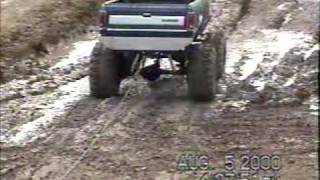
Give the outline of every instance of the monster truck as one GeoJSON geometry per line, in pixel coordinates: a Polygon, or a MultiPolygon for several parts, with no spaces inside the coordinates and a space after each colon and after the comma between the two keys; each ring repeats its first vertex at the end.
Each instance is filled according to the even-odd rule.
{"type": "Polygon", "coordinates": [[[159,78],[161,74],[187,75],[188,94],[193,100],[202,101],[214,100],[218,81],[223,76],[226,57],[226,41],[222,30],[210,29],[207,26],[211,18],[210,13],[210,4],[209,0],[115,0],[112,3],[108,2],[104,3],[99,13],[99,30],[100,34],[99,41],[96,45],[91,56],[90,67],[90,85],[91,95],[100,98],[104,98],[118,95],[119,88],[121,80],[127,77],[138,73],[147,79],[153,81],[159,78]],[[171,70],[161,69],[158,62],[166,58],[170,60],[176,62],[177,66],[171,70]],[[145,62],[146,58],[153,58],[155,63],[145,67],[145,62]]]}

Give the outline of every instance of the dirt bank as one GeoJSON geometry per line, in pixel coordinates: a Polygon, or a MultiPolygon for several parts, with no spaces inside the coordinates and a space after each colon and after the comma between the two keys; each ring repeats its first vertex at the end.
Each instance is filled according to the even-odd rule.
{"type": "Polygon", "coordinates": [[[0,80],[5,81],[14,78],[19,78],[19,75],[34,74],[37,72],[27,71],[26,70],[38,66],[37,62],[25,65],[27,66],[20,65],[25,63],[23,60],[29,59],[34,60],[40,55],[44,55],[50,52],[50,48],[62,41],[83,33],[87,28],[87,26],[91,21],[92,16],[98,7],[101,0],[68,0],[64,1],[48,0],[36,0],[38,1],[28,0],[21,1],[15,0],[6,0],[1,2],[1,14],[0,57],[0,80]]]}

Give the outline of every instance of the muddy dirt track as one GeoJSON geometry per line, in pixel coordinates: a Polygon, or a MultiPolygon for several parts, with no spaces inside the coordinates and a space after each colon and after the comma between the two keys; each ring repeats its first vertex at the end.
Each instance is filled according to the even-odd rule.
{"type": "MultiPolygon", "coordinates": [[[[96,33],[88,34],[38,60],[38,62],[53,62],[41,68],[38,73],[29,75],[0,85],[1,120],[0,131],[1,148],[0,163],[0,179],[16,180],[29,179],[88,179],[97,180],[102,179],[127,180],[136,179],[176,180],[199,179],[219,179],[223,173],[235,174],[237,179],[257,179],[268,176],[288,180],[305,180],[318,179],[317,148],[318,142],[318,121],[317,117],[318,105],[318,59],[319,49],[317,29],[319,25],[319,1],[313,0],[220,0],[212,4],[214,18],[210,26],[223,26],[228,34],[228,50],[226,74],[219,86],[219,91],[215,102],[200,104],[189,101],[186,95],[185,77],[164,76],[159,81],[151,83],[139,78],[125,80],[122,84],[122,92],[130,91],[129,96],[124,98],[118,97],[101,100],[89,97],[87,70],[90,53],[97,39],[96,33]],[[245,172],[240,158],[256,156],[281,157],[281,169],[264,169],[249,164],[251,171],[245,172]],[[204,170],[186,171],[179,170],[184,164],[180,161],[184,153],[202,155],[208,159],[209,168],[204,170]],[[225,159],[233,155],[237,167],[229,172],[225,167],[225,159]]],[[[20,66],[25,69],[31,63],[27,61],[20,66]]]]}

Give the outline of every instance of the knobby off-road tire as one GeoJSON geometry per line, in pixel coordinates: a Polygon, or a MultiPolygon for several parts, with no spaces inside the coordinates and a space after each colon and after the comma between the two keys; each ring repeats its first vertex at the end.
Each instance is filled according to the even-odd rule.
{"type": "Polygon", "coordinates": [[[212,41],[211,41],[215,48],[217,53],[217,62],[218,66],[217,71],[217,77],[218,79],[222,78],[224,73],[225,73],[226,55],[226,50],[227,46],[226,42],[226,38],[223,30],[218,30],[213,34],[212,41]]]}
{"type": "Polygon", "coordinates": [[[210,101],[214,99],[216,93],[217,81],[217,54],[215,48],[213,43],[212,45],[212,37],[209,33],[205,39],[201,44],[188,47],[187,52],[188,63],[187,74],[188,94],[190,98],[196,101],[210,101]]]}
{"type": "Polygon", "coordinates": [[[89,79],[90,83],[90,87],[91,95],[98,98],[106,98],[118,95],[119,88],[121,79],[120,72],[120,56],[116,52],[109,49],[105,48],[99,43],[97,43],[92,53],[90,61],[89,79]]]}

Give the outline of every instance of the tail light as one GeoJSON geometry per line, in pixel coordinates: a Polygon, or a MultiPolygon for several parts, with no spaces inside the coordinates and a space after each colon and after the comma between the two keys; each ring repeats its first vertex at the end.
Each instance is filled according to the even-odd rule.
{"type": "Polygon", "coordinates": [[[107,12],[104,10],[100,10],[99,12],[98,21],[98,25],[101,27],[105,27],[108,23],[108,18],[109,20],[107,12]]]}
{"type": "Polygon", "coordinates": [[[185,27],[188,29],[192,29],[196,28],[199,22],[198,23],[198,18],[199,18],[197,14],[193,13],[188,13],[185,20],[185,27]]]}

